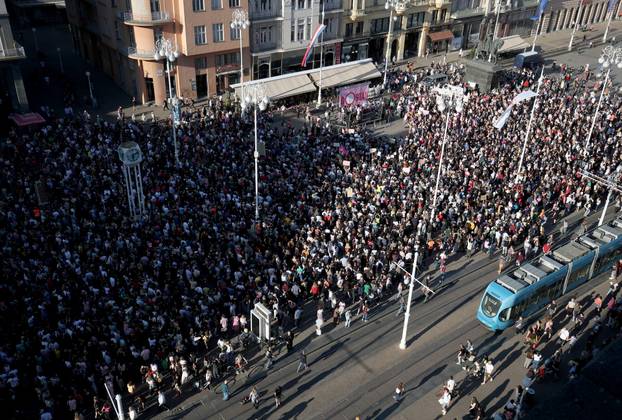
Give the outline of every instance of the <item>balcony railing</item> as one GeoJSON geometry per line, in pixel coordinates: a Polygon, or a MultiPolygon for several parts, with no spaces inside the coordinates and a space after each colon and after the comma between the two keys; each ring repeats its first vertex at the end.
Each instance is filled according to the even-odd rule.
{"type": "Polygon", "coordinates": [[[127,54],[129,58],[145,60],[155,60],[154,55],[155,57],[155,50],[148,50],[138,49],[133,46],[129,46],[131,47],[127,47],[127,54]]]}
{"type": "Polygon", "coordinates": [[[257,20],[275,18],[282,17],[281,6],[280,8],[280,1],[279,4],[272,3],[272,7],[270,8],[263,9],[259,7],[254,7],[249,4],[249,15],[251,20],[257,20]]]}
{"type": "Polygon", "coordinates": [[[482,15],[485,13],[485,8],[481,7],[476,7],[478,8],[468,8],[456,11],[451,14],[451,18],[454,19],[462,19],[475,16],[482,15]]]}
{"type": "Polygon", "coordinates": [[[17,46],[16,47],[11,49],[0,49],[0,60],[10,60],[24,58],[26,57],[24,47],[15,45],[17,46]]]}
{"type": "Polygon", "coordinates": [[[161,11],[157,12],[153,12],[150,14],[136,14],[132,12],[123,12],[122,17],[123,21],[127,24],[134,25],[156,25],[171,22],[173,21],[172,17],[170,16],[168,12],[161,11]]]}
{"type": "Polygon", "coordinates": [[[252,48],[252,52],[263,52],[273,50],[277,48],[277,43],[273,41],[274,42],[254,43],[253,42],[252,48]]]}

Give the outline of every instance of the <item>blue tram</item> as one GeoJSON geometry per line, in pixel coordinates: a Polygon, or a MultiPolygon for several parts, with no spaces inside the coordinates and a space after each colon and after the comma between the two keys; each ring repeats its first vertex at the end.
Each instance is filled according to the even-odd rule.
{"type": "Polygon", "coordinates": [[[550,301],[568,293],[587,281],[612,268],[622,255],[622,216],[607,224],[603,225],[556,249],[548,255],[541,255],[513,270],[507,271],[489,284],[478,307],[477,317],[489,330],[500,331],[510,327],[520,316],[527,318],[546,306],[550,301]]]}

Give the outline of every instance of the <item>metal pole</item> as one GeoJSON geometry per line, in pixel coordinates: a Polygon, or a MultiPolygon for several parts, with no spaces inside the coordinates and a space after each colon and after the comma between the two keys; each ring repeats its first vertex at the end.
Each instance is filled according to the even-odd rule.
{"type": "MultiPolygon", "coordinates": [[[[496,40],[498,27],[499,17],[499,15],[501,0],[497,0],[496,15],[496,19],[494,29],[493,38],[493,42],[496,40]]],[[[492,48],[489,54],[488,61],[489,62],[493,61],[492,60],[492,48]]]]}
{"type": "Polygon", "coordinates": [[[446,121],[441,149],[441,153],[437,175],[436,183],[434,193],[430,219],[430,223],[432,223],[434,219],[436,212],[436,204],[439,185],[444,153],[447,135],[449,120],[451,112],[451,106],[447,106],[447,114],[446,121]]]}
{"type": "Polygon", "coordinates": [[[391,38],[393,26],[393,7],[391,4],[390,8],[390,12],[389,29],[387,35],[387,43],[385,55],[385,67],[384,71],[383,88],[384,86],[386,89],[387,81],[388,63],[390,58],[391,42],[391,38]]]}
{"type": "Polygon", "coordinates": [[[412,272],[409,285],[409,290],[404,322],[401,341],[400,340],[399,348],[403,350],[406,349],[406,339],[409,319],[410,315],[414,286],[416,273],[416,267],[417,265],[419,252],[416,249],[415,253],[413,265],[412,272]]]}
{"type": "Polygon", "coordinates": [[[57,49],[57,51],[59,60],[60,68],[61,73],[64,73],[64,68],[63,64],[61,50],[59,46],[57,49]]]}
{"type": "Polygon", "coordinates": [[[240,33],[240,40],[239,44],[240,48],[240,85],[242,97],[244,97],[244,78],[243,73],[244,69],[243,64],[243,51],[242,32],[242,28],[240,25],[239,29],[240,33]]]}
{"type": "MultiPolygon", "coordinates": [[[[317,103],[317,107],[321,107],[322,97],[322,78],[323,56],[323,40],[325,29],[322,31],[320,45],[320,60],[319,83],[318,96],[317,103]]],[[[321,24],[324,24],[325,14],[324,10],[325,6],[325,2],[322,2],[322,20],[321,24]]]]}
{"type": "Polygon", "coordinates": [[[90,96],[92,103],[93,107],[94,105],[94,99],[93,90],[90,77],[90,72],[86,72],[86,74],[88,82],[90,96]]]}
{"type": "Polygon", "coordinates": [[[596,110],[595,111],[590,129],[587,136],[586,143],[584,151],[587,156],[589,146],[590,144],[591,138],[596,122],[603,99],[605,90],[609,79],[611,69],[610,67],[607,71],[606,75],[600,95],[596,110]]]}
{"type": "Polygon", "coordinates": [[[255,222],[257,223],[259,220],[259,209],[258,186],[259,181],[258,176],[258,160],[259,156],[258,149],[258,123],[257,110],[259,103],[257,96],[257,92],[255,89],[254,120],[254,149],[255,171],[255,222]]]}
{"type": "Polygon", "coordinates": [[[580,16],[582,8],[583,2],[583,0],[579,0],[579,8],[577,9],[577,13],[575,17],[575,22],[569,43],[568,47],[568,51],[572,51],[573,43],[576,31],[579,24],[580,16]]]}
{"type": "Polygon", "coordinates": [[[613,10],[610,11],[606,27],[605,32],[603,38],[603,43],[606,43],[609,29],[612,19],[613,16],[615,12],[615,5],[613,9],[613,10]]]}
{"type": "Polygon", "coordinates": [[[176,136],[175,117],[173,99],[173,95],[171,77],[171,68],[170,61],[167,56],[165,58],[167,65],[168,82],[169,90],[169,95],[170,109],[172,120],[172,132],[174,144],[174,148],[175,160],[176,165],[179,166],[179,161],[178,148],[176,136]]]}
{"type": "Polygon", "coordinates": [[[116,394],[115,398],[116,398],[117,407],[117,411],[118,419],[121,420],[125,420],[124,412],[123,410],[122,397],[120,394],[116,394]]]}
{"type": "Polygon", "coordinates": [[[608,206],[609,205],[613,189],[611,187],[608,192],[606,200],[598,225],[599,227],[603,225],[605,218],[608,206]]]}
{"type": "MultiPolygon", "coordinates": [[[[538,99],[538,96],[536,96],[533,104],[528,124],[522,149],[515,181],[517,183],[519,179],[528,140],[530,133],[533,120],[538,99]]],[[[541,74],[538,84],[538,87],[536,93],[538,93],[542,82],[543,76],[543,68],[541,74]]]]}

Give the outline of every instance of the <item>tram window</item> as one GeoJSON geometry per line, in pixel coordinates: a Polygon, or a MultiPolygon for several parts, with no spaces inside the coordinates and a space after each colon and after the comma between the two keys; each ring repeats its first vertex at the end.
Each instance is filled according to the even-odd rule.
{"type": "Polygon", "coordinates": [[[512,308],[506,308],[508,309],[504,309],[499,315],[500,322],[501,321],[508,321],[509,319],[510,309],[512,308]]]}

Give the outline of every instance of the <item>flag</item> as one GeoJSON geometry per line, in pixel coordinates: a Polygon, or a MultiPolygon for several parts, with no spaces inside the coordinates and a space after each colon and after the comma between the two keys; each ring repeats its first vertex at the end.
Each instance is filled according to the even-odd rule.
{"type": "Polygon", "coordinates": [[[608,10],[607,8],[608,13],[611,13],[615,7],[617,0],[609,0],[608,5],[608,10]]]}
{"type": "Polygon", "coordinates": [[[536,15],[531,17],[530,19],[536,21],[540,19],[546,8],[548,4],[548,0],[540,0],[540,1],[536,15]]]}
{"type": "Polygon", "coordinates": [[[530,90],[525,90],[527,91],[522,92],[515,97],[510,104],[503,113],[493,124],[496,129],[501,130],[505,125],[511,113],[513,106],[519,104],[519,103],[537,96],[538,94],[530,90]]]}
{"type": "Polygon", "coordinates": [[[303,57],[301,64],[302,67],[306,67],[307,61],[310,54],[317,41],[322,33],[326,28],[326,25],[322,24],[319,25],[319,26],[312,37],[303,57]]]}

